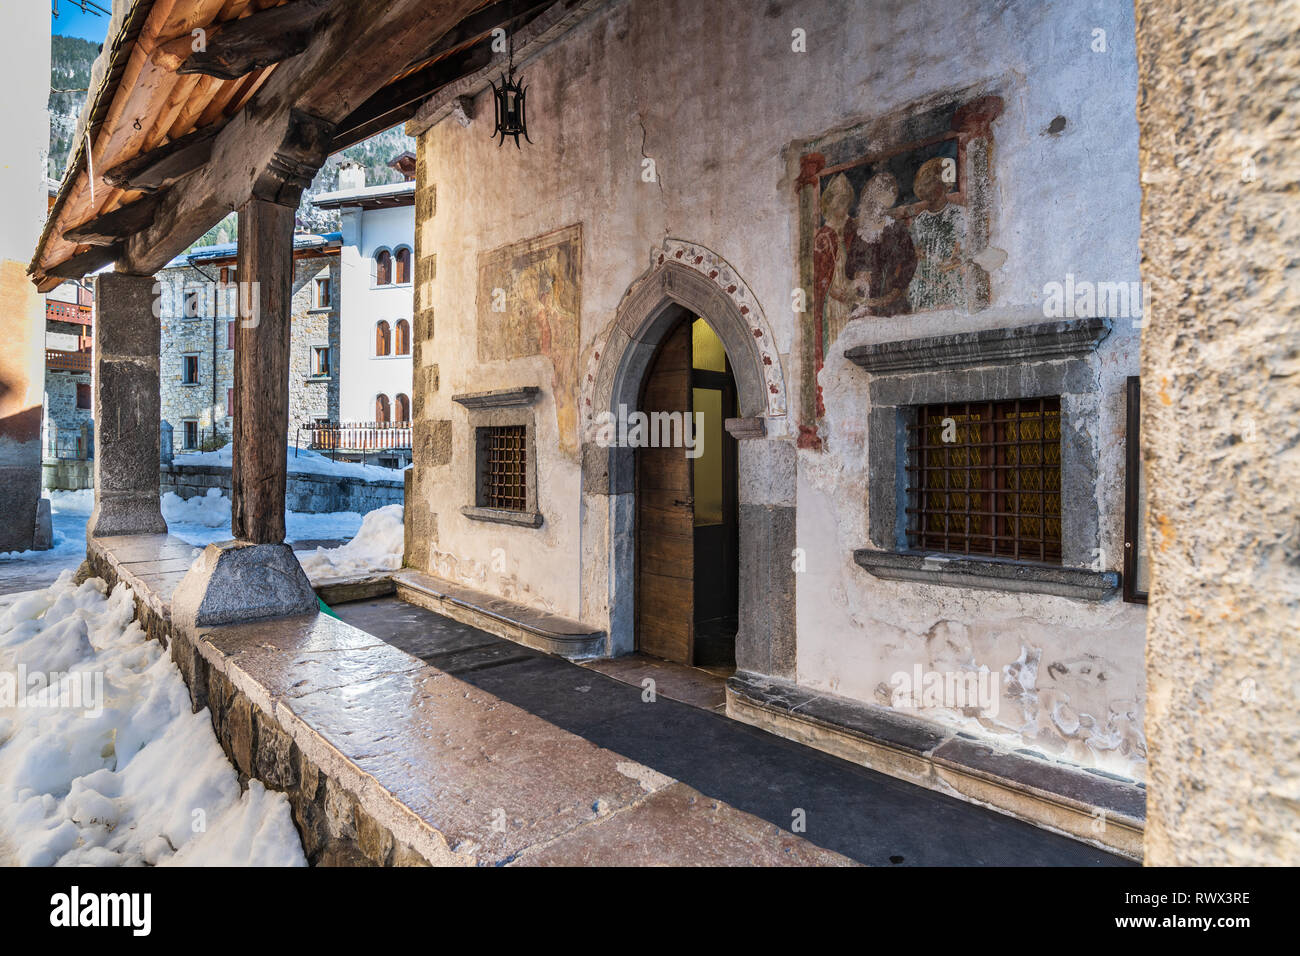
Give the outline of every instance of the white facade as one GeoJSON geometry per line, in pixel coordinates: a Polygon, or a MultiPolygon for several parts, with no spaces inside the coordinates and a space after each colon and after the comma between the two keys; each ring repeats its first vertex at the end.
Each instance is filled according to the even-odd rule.
{"type": "Polygon", "coordinates": [[[359,188],[355,178],[348,182],[347,171],[358,177],[359,170],[346,170],[341,179],[349,188],[318,197],[316,205],[340,209],[342,237],[340,293],[341,328],[340,347],[340,420],[350,422],[368,422],[383,419],[381,407],[386,401],[388,421],[409,420],[412,382],[411,335],[413,300],[414,182],[359,188]],[[382,282],[381,256],[389,255],[388,282],[382,282]],[[398,261],[404,250],[407,257],[404,273],[399,268],[398,261]],[[387,355],[381,345],[387,340],[387,355]]]}

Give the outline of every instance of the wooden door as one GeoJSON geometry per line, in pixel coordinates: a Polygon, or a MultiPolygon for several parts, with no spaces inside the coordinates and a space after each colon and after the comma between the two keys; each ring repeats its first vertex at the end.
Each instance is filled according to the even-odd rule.
{"type": "MultiPolygon", "coordinates": [[[[690,665],[694,654],[694,518],[690,462],[683,447],[659,448],[637,448],[637,551],[636,628],[638,651],[690,665]]],[[[640,409],[648,414],[657,411],[690,412],[691,362],[691,323],[684,322],[667,338],[648,373],[640,409]]]]}

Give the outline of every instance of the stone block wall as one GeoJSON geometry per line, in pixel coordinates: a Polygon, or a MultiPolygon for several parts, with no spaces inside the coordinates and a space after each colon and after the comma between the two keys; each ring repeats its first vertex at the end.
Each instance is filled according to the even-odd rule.
{"type": "MultiPolygon", "coordinates": [[[[75,372],[47,370],[45,380],[45,415],[48,435],[48,426],[53,425],[59,436],[77,436],[82,426],[93,421],[93,408],[77,408],[78,385],[91,386],[91,376],[90,372],[75,372]]],[[[47,446],[44,454],[50,454],[47,446]]],[[[72,437],[65,437],[68,442],[72,437]]]]}
{"type": "MultiPolygon", "coordinates": [[[[234,317],[231,298],[210,296],[214,277],[219,279],[221,265],[204,264],[202,268],[184,266],[166,269],[159,273],[162,342],[160,360],[160,386],[163,418],[173,426],[174,453],[184,452],[184,420],[198,421],[201,443],[211,439],[219,445],[230,440],[233,423],[227,392],[233,387],[234,351],[228,347],[228,322],[234,317]],[[209,295],[200,318],[192,319],[182,316],[185,288],[200,287],[209,295]],[[183,355],[197,354],[199,359],[198,384],[188,385],[182,382],[183,355]]],[[[292,307],[288,441],[294,440],[298,425],[321,419],[337,420],[339,412],[339,256],[335,252],[300,257],[295,261],[292,307]],[[331,279],[332,305],[323,309],[314,308],[314,279],[328,274],[331,279]],[[312,375],[312,348],[324,345],[331,347],[330,375],[312,375]]]]}
{"type": "MultiPolygon", "coordinates": [[[[404,503],[404,481],[366,480],[358,478],[289,473],[286,484],[286,506],[288,510],[303,513],[352,512],[364,514],[381,506],[404,503]]],[[[160,494],[171,492],[184,499],[206,495],[210,489],[217,488],[228,497],[230,493],[230,469],[224,466],[188,465],[180,457],[172,465],[160,467],[160,494]]]]}
{"type": "MultiPolygon", "coordinates": [[[[193,712],[208,708],[216,738],[239,774],[241,786],[252,778],[286,795],[308,862],[314,866],[428,866],[428,861],[366,812],[357,798],[306,755],[274,716],[258,705],[206,657],[191,635],[172,625],[169,614],[136,595],[137,619],[150,639],[159,641],[170,653],[189,689],[193,712]]],[[[116,569],[104,555],[92,548],[78,573],[79,581],[95,575],[105,580],[110,589],[121,581],[116,569]]]]}
{"type": "Polygon", "coordinates": [[[1300,861],[1300,642],[1296,625],[1300,615],[1300,320],[1300,291],[1295,265],[1300,236],[1294,189],[1300,177],[1300,48],[1294,40],[1300,5],[1294,0],[1266,5],[1140,1],[1137,5],[1141,94],[1142,270],[1155,304],[1142,340],[1142,445],[1149,491],[1150,611],[1146,667],[1149,707],[1145,722],[1151,754],[1145,852],[1148,865],[1205,866],[1293,865],[1300,861]]]}

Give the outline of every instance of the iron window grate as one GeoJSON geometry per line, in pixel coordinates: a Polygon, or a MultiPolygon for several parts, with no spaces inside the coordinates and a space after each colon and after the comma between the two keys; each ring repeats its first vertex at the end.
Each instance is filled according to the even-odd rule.
{"type": "Polygon", "coordinates": [[[917,550],[1002,557],[1059,564],[1061,560],[1061,427],[1059,396],[996,402],[945,403],[917,407],[915,423],[908,424],[908,546],[917,550]]]}
{"type": "Polygon", "coordinates": [[[526,425],[489,427],[482,430],[483,452],[481,506],[516,511],[527,511],[527,470],[526,425]]]}

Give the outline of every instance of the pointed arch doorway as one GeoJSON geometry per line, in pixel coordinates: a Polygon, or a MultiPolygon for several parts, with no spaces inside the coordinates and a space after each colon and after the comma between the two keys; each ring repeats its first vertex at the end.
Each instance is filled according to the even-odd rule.
{"type": "MultiPolygon", "coordinates": [[[[724,425],[729,438],[735,436],[738,461],[738,627],[735,633],[735,667],[742,672],[792,678],[795,673],[795,577],[791,557],[795,544],[796,450],[785,426],[786,388],[772,331],[753,292],[729,263],[701,245],[668,238],[649,269],[634,281],[621,300],[614,320],[593,354],[582,392],[588,431],[584,441],[582,462],[586,520],[593,540],[606,556],[591,568],[592,582],[607,581],[607,591],[589,591],[593,617],[608,614],[608,655],[617,656],[637,651],[637,610],[654,608],[653,600],[641,601],[637,567],[638,533],[636,449],[600,439],[599,418],[639,408],[652,364],[666,340],[685,319],[703,317],[722,343],[734,389],[735,417],[724,425]]],[[[694,572],[692,568],[692,612],[694,616],[694,572]]]]}
{"type": "Polygon", "coordinates": [[[734,668],[739,594],[738,456],[736,442],[724,427],[725,420],[736,416],[736,387],[725,347],[707,319],[678,306],[675,326],[665,335],[644,377],[639,408],[651,422],[648,441],[636,449],[636,650],[647,654],[692,666],[734,668]]]}

